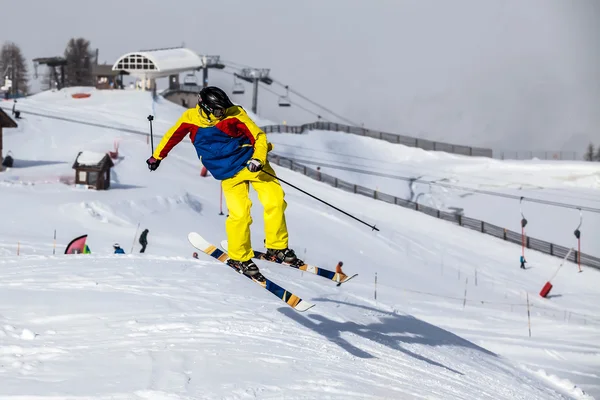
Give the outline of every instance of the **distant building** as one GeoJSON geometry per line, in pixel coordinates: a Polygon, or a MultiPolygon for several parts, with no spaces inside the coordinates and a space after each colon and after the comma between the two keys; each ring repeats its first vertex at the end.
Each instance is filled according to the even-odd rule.
{"type": "Polygon", "coordinates": [[[3,128],[17,128],[17,123],[2,109],[0,109],[0,171],[2,171],[3,157],[3,128]]]}
{"type": "Polygon", "coordinates": [[[121,70],[113,70],[113,65],[103,64],[95,64],[92,71],[94,77],[95,87],[98,89],[124,89],[123,80],[123,75],[129,75],[129,73],[125,71],[121,70]]]}
{"type": "Polygon", "coordinates": [[[85,151],[80,151],[74,163],[72,168],[75,169],[75,185],[87,185],[88,188],[98,190],[107,190],[110,186],[110,169],[115,165],[107,153],[100,153],[85,151]]]}

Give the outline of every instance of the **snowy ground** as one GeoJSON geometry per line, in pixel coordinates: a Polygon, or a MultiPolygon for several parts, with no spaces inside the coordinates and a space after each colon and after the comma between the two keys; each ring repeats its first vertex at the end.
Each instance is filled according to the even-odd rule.
{"type": "Polygon", "coordinates": [[[577,206],[595,208],[598,212],[582,211],[583,223],[581,227],[582,251],[600,257],[600,243],[597,239],[600,235],[600,163],[565,161],[503,161],[484,158],[463,157],[440,152],[430,152],[369,138],[337,132],[314,131],[304,135],[283,134],[271,136],[278,154],[302,160],[306,165],[321,166],[322,171],[348,181],[400,197],[444,210],[463,209],[464,214],[520,233],[521,209],[528,221],[527,235],[568,247],[576,246],[577,242],[573,233],[580,223],[580,214],[577,209],[552,206],[524,201],[521,207],[519,197],[553,201],[577,206]],[[512,199],[469,192],[455,187],[487,191],[516,196],[512,199]],[[436,181],[452,187],[415,183],[411,185],[408,178],[417,178],[425,182],[436,181]]]}
{"type": "MultiPolygon", "coordinates": [[[[317,306],[304,314],[297,314],[268,293],[206,257],[193,261],[185,236],[194,229],[216,243],[225,237],[223,216],[219,216],[219,185],[213,178],[199,178],[200,166],[192,146],[184,141],[156,172],[149,173],[144,162],[150,151],[145,137],[24,114],[19,129],[5,130],[5,150],[13,150],[16,167],[0,174],[0,214],[5,228],[0,235],[0,399],[98,398],[127,399],[277,398],[326,399],[368,398],[507,399],[600,398],[600,309],[600,272],[586,269],[580,274],[568,263],[558,272],[549,300],[536,295],[557,268],[558,259],[530,252],[528,271],[517,269],[518,247],[420,214],[335,189],[279,167],[279,175],[374,224],[382,230],[374,233],[292,189],[286,188],[291,245],[308,261],[331,268],[341,259],[346,270],[360,275],[339,288],[321,278],[279,266],[261,264],[263,273],[317,306]],[[120,140],[120,159],[113,171],[113,188],[107,192],[84,191],[58,182],[59,176],[73,176],[72,163],[79,150],[110,151],[116,138],[120,140]],[[110,255],[112,242],[119,241],[129,254],[138,224],[150,230],[148,253],[120,256],[110,255]],[[69,240],[87,232],[92,255],[61,256],[69,240]],[[527,297],[531,305],[531,338],[527,318],[527,297]],[[57,232],[57,255],[52,256],[54,228],[57,232]]],[[[70,100],[60,93],[43,93],[45,111],[143,130],[152,105],[147,94],[136,92],[93,92],[89,100],[70,100]],[[92,112],[102,108],[105,120],[92,112]]],[[[180,108],[163,101],[155,106],[158,133],[179,116],[180,108]]],[[[259,203],[253,193],[253,243],[262,243],[262,220],[259,203]]],[[[40,102],[36,97],[18,102],[33,112],[40,102]]],[[[307,148],[319,145],[311,136],[304,136],[307,148]]]]}

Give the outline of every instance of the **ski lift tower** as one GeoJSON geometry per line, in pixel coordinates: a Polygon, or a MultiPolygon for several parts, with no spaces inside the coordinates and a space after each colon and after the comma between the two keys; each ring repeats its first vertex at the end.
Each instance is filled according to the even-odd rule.
{"type": "Polygon", "coordinates": [[[50,75],[51,83],[55,82],[58,90],[62,89],[65,85],[65,73],[64,69],[67,64],[67,60],[62,57],[45,57],[33,59],[34,67],[34,78],[37,79],[38,77],[38,65],[47,65],[50,69],[50,75]],[[59,67],[60,72],[56,71],[59,67]]]}
{"type": "Polygon", "coordinates": [[[256,114],[257,112],[258,87],[258,83],[261,82],[270,85],[274,82],[269,76],[270,69],[262,68],[263,69],[253,68],[244,68],[240,70],[240,72],[234,74],[236,77],[253,84],[253,93],[252,108],[252,112],[256,114]]]}
{"type": "Polygon", "coordinates": [[[203,87],[208,87],[208,69],[211,68],[224,69],[225,65],[220,62],[220,56],[212,55],[203,55],[201,56],[203,67],[203,87]]]}

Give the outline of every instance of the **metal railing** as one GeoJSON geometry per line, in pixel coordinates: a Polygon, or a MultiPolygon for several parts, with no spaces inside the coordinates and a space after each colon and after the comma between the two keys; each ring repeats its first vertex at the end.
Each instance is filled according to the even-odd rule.
{"type": "MultiPolygon", "coordinates": [[[[280,166],[296,171],[316,180],[351,193],[358,194],[388,203],[412,209],[443,220],[455,223],[460,226],[493,236],[522,246],[523,238],[521,234],[493,224],[454,213],[443,211],[371,189],[342,180],[297,162],[291,159],[273,154],[269,154],[269,161],[280,166]]],[[[525,247],[556,257],[563,258],[569,253],[569,248],[531,237],[525,236],[525,247]]],[[[579,260],[581,264],[593,268],[600,269],[600,258],[576,251],[572,251],[568,260],[575,263],[579,260]]]]}
{"type": "Polygon", "coordinates": [[[504,160],[530,160],[536,158],[542,160],[558,160],[579,161],[583,161],[584,159],[583,153],[574,151],[529,151],[521,150],[523,151],[499,150],[495,150],[493,153],[494,158],[504,160]]]}
{"type": "Polygon", "coordinates": [[[360,127],[352,126],[329,122],[318,121],[297,126],[283,125],[270,125],[261,127],[265,133],[287,133],[300,134],[310,130],[317,130],[336,131],[384,140],[391,143],[401,144],[406,146],[420,148],[424,150],[435,151],[440,151],[467,156],[486,157],[492,158],[493,152],[491,149],[458,145],[433,141],[407,136],[376,131],[360,127]]]}

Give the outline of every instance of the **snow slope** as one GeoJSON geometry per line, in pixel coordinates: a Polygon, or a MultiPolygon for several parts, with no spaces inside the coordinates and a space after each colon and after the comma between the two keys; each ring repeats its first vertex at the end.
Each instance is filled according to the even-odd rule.
{"type": "MultiPolygon", "coordinates": [[[[517,399],[590,398],[600,396],[600,346],[599,273],[590,269],[579,275],[572,264],[565,265],[554,280],[553,298],[542,299],[535,295],[559,264],[555,258],[533,253],[529,255],[530,268],[523,272],[507,254],[518,251],[512,245],[408,210],[349,194],[278,167],[280,176],[380,227],[375,233],[292,189],[286,188],[291,246],[309,262],[332,268],[341,259],[346,270],[360,275],[339,288],[322,278],[280,266],[261,263],[263,273],[317,306],[304,314],[296,313],[256,285],[206,257],[194,260],[185,237],[189,231],[198,230],[215,243],[224,238],[224,216],[219,215],[219,182],[199,177],[200,166],[192,146],[184,140],[155,172],[149,172],[144,162],[151,151],[143,136],[24,114],[19,128],[5,131],[5,149],[14,151],[15,167],[0,174],[0,215],[5,226],[0,235],[0,398],[14,399],[79,398],[224,399],[265,398],[336,399],[358,398],[517,399]],[[72,176],[71,164],[79,151],[110,151],[116,138],[120,144],[111,190],[97,193],[61,184],[58,178],[72,176]],[[147,253],[118,256],[111,254],[111,245],[117,240],[129,254],[138,225],[149,230],[147,253]],[[65,256],[61,254],[69,240],[87,232],[92,255],[65,256]],[[529,338],[526,307],[527,296],[531,305],[531,334],[529,338]],[[57,254],[52,256],[54,228],[57,232],[57,254]]],[[[91,98],[111,123],[143,129],[151,102],[139,92],[93,92],[91,98]]],[[[80,119],[103,120],[80,100],[72,100],[59,93],[43,93],[45,111],[80,119]]],[[[158,136],[180,114],[180,108],[161,101],[155,105],[158,136]]],[[[262,243],[262,214],[253,192],[253,243],[262,243]]],[[[40,102],[36,96],[19,103],[33,111],[40,102]]],[[[315,145],[310,136],[305,136],[307,146],[315,145]]]]}
{"type": "MultiPolygon", "coordinates": [[[[580,212],[575,209],[552,206],[524,201],[522,206],[518,200],[521,196],[585,207],[600,209],[600,163],[564,161],[502,161],[493,159],[465,157],[441,152],[430,152],[369,138],[337,132],[314,131],[308,133],[308,138],[301,135],[283,134],[271,137],[278,154],[297,159],[308,165],[321,166],[322,171],[342,179],[390,194],[444,210],[462,209],[464,215],[520,232],[521,210],[528,220],[527,235],[568,247],[576,246],[577,242],[573,232],[580,223],[580,212]],[[491,191],[503,195],[513,195],[515,199],[470,192],[467,189],[491,191]],[[434,181],[454,187],[447,187],[427,184],[434,181]],[[411,183],[409,178],[417,178],[425,183],[411,183]]],[[[600,216],[599,212],[582,211],[583,222],[581,227],[582,251],[596,256],[600,256],[600,216]]]]}

